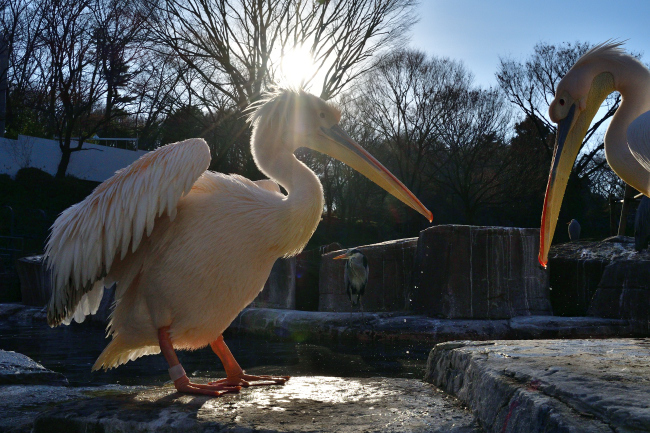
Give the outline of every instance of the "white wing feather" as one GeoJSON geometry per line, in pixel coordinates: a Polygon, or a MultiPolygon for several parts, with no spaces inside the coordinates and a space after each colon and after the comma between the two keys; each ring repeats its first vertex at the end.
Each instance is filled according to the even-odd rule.
{"type": "Polygon", "coordinates": [[[281,194],[281,191],[279,186],[275,181],[268,179],[261,179],[263,180],[254,181],[253,183],[259,187],[268,191],[277,193],[281,194]]]}
{"type": "Polygon", "coordinates": [[[650,172],[650,110],[637,117],[629,126],[627,130],[627,135],[628,145],[634,157],[644,168],[650,172]]]}
{"type": "Polygon", "coordinates": [[[208,167],[210,160],[209,148],[203,139],[191,139],[167,145],[145,155],[98,186],[85,200],[63,211],[52,226],[45,253],[48,265],[52,270],[52,294],[48,308],[48,323],[52,326],[72,320],[80,321],[88,314],[94,314],[98,308],[103,290],[103,278],[110,270],[114,259],[118,254],[122,259],[130,249],[134,252],[139,246],[144,234],[151,235],[155,218],[166,212],[173,220],[179,199],[190,191],[194,183],[208,167]]]}

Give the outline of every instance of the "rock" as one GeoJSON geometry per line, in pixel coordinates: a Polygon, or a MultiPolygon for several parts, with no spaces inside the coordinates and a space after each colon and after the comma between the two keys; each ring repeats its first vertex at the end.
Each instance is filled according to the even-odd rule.
{"type": "Polygon", "coordinates": [[[539,229],[442,225],[429,228],[420,232],[414,269],[413,310],[435,317],[454,319],[501,319],[529,315],[552,315],[547,273],[538,266],[537,258],[539,242],[539,229]]]}
{"type": "Polygon", "coordinates": [[[628,319],[643,325],[647,330],[650,319],[650,260],[615,260],[606,266],[599,284],[588,311],[589,315],[597,317],[628,319]]]}
{"type": "Polygon", "coordinates": [[[0,320],[6,319],[25,309],[25,305],[18,303],[0,303],[0,320]]]}
{"type": "Polygon", "coordinates": [[[321,258],[321,254],[341,245],[337,243],[333,243],[316,249],[304,251],[295,257],[277,260],[263,289],[255,300],[251,303],[251,307],[264,308],[291,309],[314,311],[318,309],[318,282],[321,258]]]}
{"type": "Polygon", "coordinates": [[[17,260],[16,269],[20,279],[21,297],[22,302],[26,305],[37,306],[45,306],[48,302],[52,291],[51,284],[51,271],[47,270],[43,261],[43,256],[36,256],[24,257],[17,260]]]}
{"type": "Polygon", "coordinates": [[[0,431],[4,433],[30,433],[33,428],[34,420],[39,413],[47,409],[53,404],[59,404],[66,401],[85,397],[82,389],[71,387],[36,385],[0,385],[0,394],[2,397],[0,400],[0,431]]]}
{"type": "Polygon", "coordinates": [[[633,432],[650,431],[650,411],[647,406],[650,393],[650,340],[607,339],[603,340],[553,340],[470,342],[452,342],[439,344],[430,352],[425,380],[455,395],[470,408],[487,432],[633,432]]]}
{"type": "MultiPolygon", "coordinates": [[[[370,272],[364,296],[362,298],[363,311],[388,312],[407,311],[410,303],[411,282],[415,251],[417,244],[417,238],[408,238],[364,246],[357,247],[367,258],[370,272]]],[[[336,256],[342,254],[344,250],[340,250],[323,255],[322,259],[319,284],[319,311],[336,312],[344,312],[355,311],[346,293],[344,282],[344,271],[345,261],[332,259],[336,256]]]]}
{"type": "Polygon", "coordinates": [[[304,311],[318,311],[319,297],[319,281],[321,261],[322,254],[342,249],[342,244],[335,242],[322,246],[317,249],[305,250],[296,256],[296,309],[304,311]]]}
{"type": "Polygon", "coordinates": [[[499,339],[570,338],[603,338],[619,336],[642,336],[645,331],[632,325],[629,321],[588,317],[571,318],[548,316],[527,316],[498,320],[438,319],[424,316],[401,315],[396,313],[356,313],[310,312],[248,308],[241,312],[227,330],[228,334],[249,335],[270,340],[286,340],[304,343],[326,344],[343,343],[351,344],[374,343],[389,344],[393,347],[400,346],[421,347],[428,351],[432,345],[446,341],[462,339],[482,340],[499,339]]]}
{"type": "Polygon", "coordinates": [[[552,246],[549,252],[549,260],[548,267],[551,291],[550,296],[554,314],[561,316],[583,316],[587,315],[590,303],[601,279],[606,266],[614,260],[631,257],[641,257],[645,256],[650,260],[650,253],[637,254],[634,250],[634,241],[632,237],[616,236],[600,241],[584,241],[570,242],[552,246]]]}
{"type": "Polygon", "coordinates": [[[650,299],[646,282],[650,265],[650,250],[637,253],[634,249],[634,239],[630,237],[616,236],[598,242],[588,241],[571,242],[551,247],[549,255],[549,269],[551,285],[551,299],[555,315],[572,316],[591,316],[634,320],[637,325],[645,323],[646,329],[650,304],[650,299]]]}
{"type": "Polygon", "coordinates": [[[302,252],[296,256],[296,309],[306,311],[317,311],[319,298],[319,275],[321,259],[321,252],[317,249],[310,249],[302,252]]]}
{"type": "MultiPolygon", "coordinates": [[[[178,394],[169,386],[133,391],[95,393],[95,397],[59,403],[36,418],[33,433],[59,431],[72,433],[94,431],[139,432],[294,432],[336,431],[341,433],[367,431],[398,432],[482,433],[469,411],[463,409],[454,398],[447,396],[431,385],[412,379],[315,377],[293,377],[283,386],[243,388],[240,393],[214,398],[203,396],[178,394]]],[[[206,380],[198,378],[199,383],[206,380]]]]}
{"type": "Polygon", "coordinates": [[[296,269],[296,257],[291,258],[280,258],[274,264],[270,275],[263,289],[251,304],[253,307],[285,309],[295,309],[295,293],[296,287],[295,283],[296,269]]]}
{"type": "Polygon", "coordinates": [[[0,385],[13,384],[33,384],[56,385],[67,385],[68,381],[62,374],[51,371],[24,355],[16,352],[0,350],[0,385]]]}

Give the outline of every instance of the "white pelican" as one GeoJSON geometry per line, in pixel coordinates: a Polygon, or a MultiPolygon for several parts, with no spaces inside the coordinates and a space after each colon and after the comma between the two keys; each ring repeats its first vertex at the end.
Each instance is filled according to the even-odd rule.
{"type": "Polygon", "coordinates": [[[627,183],[646,195],[650,195],[650,109],[650,72],[640,61],[622,51],[620,43],[606,43],[596,46],[583,55],[562,79],[557,87],[554,99],[549,108],[549,117],[558,124],[555,149],[548,182],[541,225],[539,260],[541,265],[546,266],[550,247],[569,175],[590,124],[605,98],[614,91],[620,92],[622,100],[605,134],[605,150],[607,161],[616,174],[627,183]]]}
{"type": "Polygon", "coordinates": [[[252,301],[262,288],[276,259],[297,254],[301,251],[315,230],[321,217],[324,201],[322,188],[317,176],[294,156],[294,151],[303,146],[321,151],[349,165],[431,220],[432,215],[407,188],[338,126],[340,111],[322,100],[302,91],[283,90],[272,94],[255,108],[249,119],[253,125],[251,148],[256,164],[265,175],[285,188],[287,196],[270,180],[254,182],[240,176],[206,171],[210,160],[210,151],[203,139],[192,139],[164,146],[147,154],[100,185],[84,200],[64,211],[54,223],[46,249],[48,264],[53,270],[53,292],[48,309],[48,321],[51,326],[82,319],[97,309],[104,287],[117,282],[116,303],[108,328],[112,339],[92,368],[112,368],[144,355],[162,352],[169,364],[169,372],[178,392],[218,395],[252,384],[284,383],[289,377],[251,376],[244,374],[223,341],[222,333],[242,309],[252,301]],[[191,384],[173,349],[196,349],[209,344],[222,361],[228,378],[208,384],[191,384]]]}

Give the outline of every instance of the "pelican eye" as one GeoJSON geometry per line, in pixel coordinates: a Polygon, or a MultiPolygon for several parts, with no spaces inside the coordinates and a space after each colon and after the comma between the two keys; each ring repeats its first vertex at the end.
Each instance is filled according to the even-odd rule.
{"type": "Polygon", "coordinates": [[[564,99],[560,99],[559,102],[560,105],[563,106],[565,105],[565,101],[564,99]]]}
{"type": "Polygon", "coordinates": [[[324,118],[326,117],[324,112],[320,112],[320,118],[324,118]]]}

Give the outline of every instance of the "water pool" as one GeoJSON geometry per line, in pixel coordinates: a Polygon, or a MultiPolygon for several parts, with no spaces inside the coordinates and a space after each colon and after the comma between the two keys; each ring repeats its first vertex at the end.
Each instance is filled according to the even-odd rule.
{"type": "MultiPolygon", "coordinates": [[[[375,376],[421,378],[424,374],[427,353],[422,349],[404,347],[394,348],[379,344],[347,345],[339,344],[328,346],[282,341],[268,341],[257,338],[225,335],[227,344],[240,364],[247,372],[257,374],[278,374],[296,376],[313,375],[347,377],[370,377],[375,376]]],[[[64,374],[72,386],[87,386],[111,384],[134,385],[160,385],[168,381],[167,364],[161,355],[146,356],[109,371],[91,372],[91,367],[107,343],[104,329],[100,326],[88,323],[50,328],[43,322],[33,321],[29,323],[0,322],[0,349],[19,352],[28,356],[47,368],[64,374]]],[[[195,351],[179,351],[178,355],[188,375],[202,377],[224,377],[225,373],[217,356],[208,347],[195,351]]]]}

